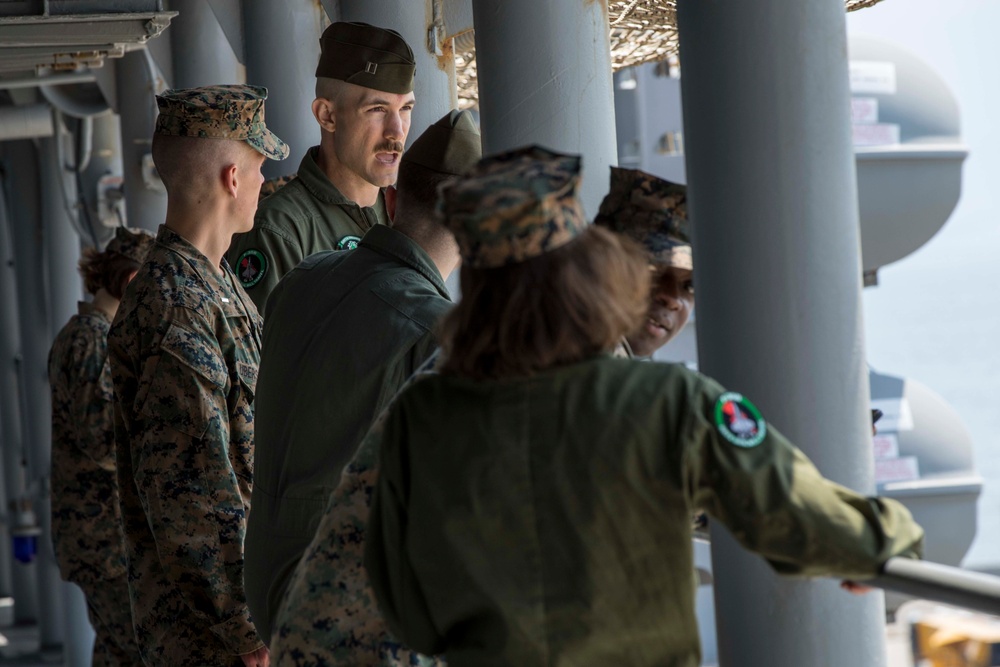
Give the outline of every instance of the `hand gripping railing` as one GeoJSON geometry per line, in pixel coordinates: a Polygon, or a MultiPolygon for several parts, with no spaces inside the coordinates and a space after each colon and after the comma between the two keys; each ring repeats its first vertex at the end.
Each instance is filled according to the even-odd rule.
{"type": "Polygon", "coordinates": [[[863,583],[887,590],[995,615],[1000,615],[1000,577],[984,574],[936,563],[898,557],[889,559],[885,564],[880,575],[863,583]]]}

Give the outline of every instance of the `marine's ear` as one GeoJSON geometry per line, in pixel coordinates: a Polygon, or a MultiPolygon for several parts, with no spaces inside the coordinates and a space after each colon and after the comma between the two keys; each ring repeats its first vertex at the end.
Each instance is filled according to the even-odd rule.
{"type": "Polygon", "coordinates": [[[238,170],[238,166],[233,162],[222,167],[220,175],[222,185],[225,190],[233,199],[237,199],[239,185],[238,170]]]}
{"type": "Polygon", "coordinates": [[[335,132],[335,126],[334,105],[332,101],[321,97],[318,97],[313,100],[311,108],[314,117],[323,130],[331,133],[335,132]]]}

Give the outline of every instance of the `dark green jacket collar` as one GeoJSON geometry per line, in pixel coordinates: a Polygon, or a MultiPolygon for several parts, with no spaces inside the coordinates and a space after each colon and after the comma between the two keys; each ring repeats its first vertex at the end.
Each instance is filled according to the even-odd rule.
{"type": "Polygon", "coordinates": [[[376,225],[366,233],[359,245],[388,256],[410,267],[426,278],[443,297],[450,300],[450,296],[442,278],[436,266],[424,250],[414,241],[407,236],[385,225],[376,225]]]}
{"type": "MultiPolygon", "coordinates": [[[[315,160],[321,147],[315,145],[306,152],[300,164],[297,177],[314,198],[325,203],[342,206],[365,208],[343,195],[320,168],[315,160]]],[[[380,190],[377,202],[373,208],[380,210],[384,208],[381,202],[384,194],[380,190]]]]}

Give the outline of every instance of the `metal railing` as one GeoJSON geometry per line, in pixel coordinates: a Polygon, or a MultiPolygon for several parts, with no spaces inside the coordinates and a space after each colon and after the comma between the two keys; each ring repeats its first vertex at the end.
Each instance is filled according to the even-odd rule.
{"type": "Polygon", "coordinates": [[[1000,616],[1000,577],[985,574],[931,562],[902,558],[891,558],[886,562],[880,575],[874,579],[863,583],[910,596],[943,603],[1000,616]]]}

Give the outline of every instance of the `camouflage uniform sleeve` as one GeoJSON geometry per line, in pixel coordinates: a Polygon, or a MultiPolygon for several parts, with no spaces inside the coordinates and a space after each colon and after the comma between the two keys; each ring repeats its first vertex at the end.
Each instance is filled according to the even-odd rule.
{"type": "Polygon", "coordinates": [[[890,499],[863,496],[824,478],[807,457],[763,419],[754,405],[738,394],[728,393],[709,378],[705,378],[688,393],[691,404],[686,429],[685,476],[695,504],[724,524],[743,546],[765,557],[778,573],[807,576],[832,576],[863,579],[875,576],[887,559],[898,556],[919,558],[922,551],[923,531],[902,504],[890,499]]]}
{"type": "Polygon", "coordinates": [[[397,403],[389,412],[381,424],[382,434],[381,450],[379,454],[380,470],[372,501],[365,543],[364,565],[369,577],[369,582],[385,622],[392,634],[405,645],[427,656],[444,653],[446,639],[439,634],[435,626],[422,591],[406,555],[407,511],[408,490],[405,480],[406,443],[400,407],[397,403]]]}
{"type": "Polygon", "coordinates": [[[253,230],[235,236],[226,257],[242,285],[257,307],[259,314],[265,315],[266,300],[280,278],[298,265],[304,258],[300,243],[282,229],[294,229],[294,224],[288,215],[271,209],[259,210],[253,230]]]}
{"type": "Polygon", "coordinates": [[[168,329],[152,358],[144,365],[141,386],[148,388],[139,410],[143,424],[132,432],[139,434],[132,443],[135,484],[155,540],[158,557],[170,585],[179,592],[195,616],[201,618],[231,654],[245,654],[263,645],[250,619],[243,586],[243,550],[247,506],[228,456],[230,427],[227,393],[229,375],[211,324],[198,314],[186,310],[173,316],[168,329]]]}
{"type": "Polygon", "coordinates": [[[113,392],[110,369],[107,358],[107,344],[105,339],[93,335],[86,340],[80,357],[75,360],[77,373],[71,393],[70,411],[76,427],[76,443],[84,454],[106,471],[115,471],[115,444],[112,418],[113,392]]]}

